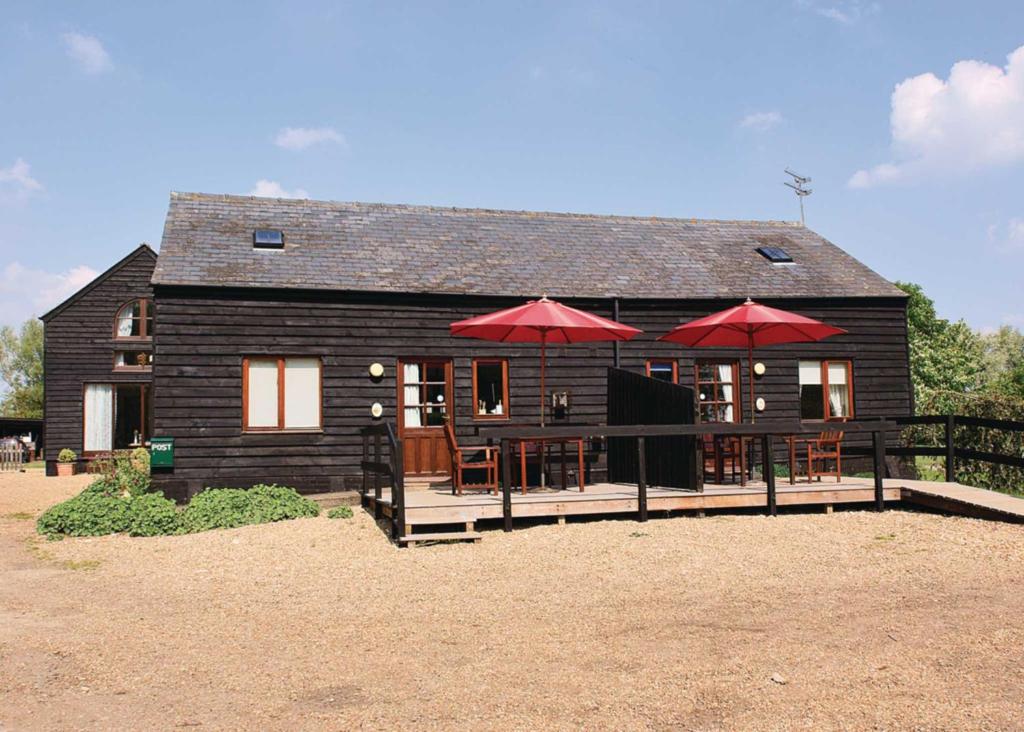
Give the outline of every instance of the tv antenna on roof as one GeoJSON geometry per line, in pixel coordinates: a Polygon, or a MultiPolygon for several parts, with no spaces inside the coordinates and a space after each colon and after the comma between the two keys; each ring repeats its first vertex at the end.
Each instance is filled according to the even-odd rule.
{"type": "Polygon", "coordinates": [[[793,189],[799,200],[800,204],[801,224],[805,226],[805,220],[803,199],[813,193],[812,189],[805,187],[811,182],[812,178],[802,176],[786,168],[784,172],[793,178],[793,182],[784,182],[785,185],[793,189]]]}

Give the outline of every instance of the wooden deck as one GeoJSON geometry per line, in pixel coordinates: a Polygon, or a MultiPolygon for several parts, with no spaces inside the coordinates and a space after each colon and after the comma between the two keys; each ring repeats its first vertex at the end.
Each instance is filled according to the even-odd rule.
{"type": "MultiPolygon", "coordinates": [[[[905,503],[962,515],[1024,523],[1024,499],[958,484],[896,479],[885,479],[884,496],[887,504],[905,503]]],[[[515,490],[512,495],[513,519],[552,518],[561,521],[570,516],[629,515],[638,512],[637,486],[623,484],[599,483],[586,486],[586,491],[533,489],[525,496],[515,490]]],[[[462,525],[471,532],[478,521],[500,520],[502,516],[501,496],[473,491],[461,496],[453,496],[448,485],[420,485],[406,492],[406,535],[448,525],[462,525]]],[[[766,505],[766,488],[762,482],[751,482],[745,487],[734,485],[706,485],[703,493],[654,487],[648,488],[648,510],[652,518],[680,513],[699,514],[705,511],[724,511],[740,509],[763,509],[766,505]]],[[[874,496],[873,478],[844,477],[841,482],[824,480],[810,484],[803,481],[791,486],[785,479],[777,482],[777,503],[779,507],[818,507],[829,511],[833,506],[858,504],[869,511],[873,506],[874,496]]],[[[391,516],[390,490],[383,489],[380,510],[383,515],[391,516]]],[[[373,509],[373,497],[368,495],[369,507],[373,509]]]]}
{"type": "MultiPolygon", "coordinates": [[[[637,486],[624,484],[599,483],[586,486],[583,494],[573,490],[532,490],[525,496],[517,491],[512,494],[513,519],[621,514],[637,513],[638,509],[637,486]]],[[[418,527],[458,524],[470,526],[479,520],[500,520],[502,516],[501,496],[470,491],[462,496],[453,496],[447,486],[420,490],[406,490],[406,535],[418,527]]],[[[654,487],[648,488],[648,512],[655,516],[669,512],[697,512],[713,510],[763,508],[768,498],[764,484],[755,482],[743,487],[736,485],[707,485],[703,493],[654,487]]],[[[829,506],[839,504],[860,503],[868,507],[874,503],[874,488],[872,479],[844,478],[841,483],[829,482],[790,485],[780,481],[777,486],[777,502],[779,506],[829,506]]],[[[901,487],[894,484],[885,488],[885,501],[896,502],[902,499],[901,487]]],[[[383,489],[380,509],[383,515],[391,516],[390,490],[383,489]]],[[[374,500],[369,496],[371,509],[374,500]]]]}

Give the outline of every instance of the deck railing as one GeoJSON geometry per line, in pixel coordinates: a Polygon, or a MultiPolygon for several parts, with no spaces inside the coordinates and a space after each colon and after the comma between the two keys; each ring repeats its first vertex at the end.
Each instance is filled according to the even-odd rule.
{"type": "Polygon", "coordinates": [[[397,435],[393,425],[388,422],[363,427],[360,432],[363,440],[363,448],[361,464],[362,474],[361,494],[363,507],[367,502],[367,496],[372,482],[374,501],[374,519],[381,519],[382,475],[390,478],[391,504],[391,530],[392,538],[397,541],[405,532],[405,510],[404,461],[402,440],[397,435]],[[385,461],[383,449],[385,439],[387,443],[387,458],[385,461]]]}
{"type": "MultiPolygon", "coordinates": [[[[504,531],[512,531],[512,513],[511,446],[513,442],[565,438],[589,439],[613,437],[637,438],[638,497],[637,520],[646,521],[648,516],[645,447],[645,438],[667,436],[700,436],[704,435],[760,437],[764,478],[766,485],[766,510],[769,515],[777,515],[777,508],[774,466],[774,438],[778,436],[821,432],[821,424],[803,424],[799,422],[766,422],[752,424],[718,423],[686,424],[565,426],[537,427],[500,427],[480,428],[479,436],[489,441],[500,440],[502,472],[502,507],[504,531]]],[[[877,511],[884,511],[884,493],[883,480],[885,472],[886,432],[898,428],[894,422],[886,420],[864,420],[843,423],[842,430],[849,433],[870,433],[872,437],[872,453],[874,480],[874,506],[877,511]]]]}
{"type": "Polygon", "coordinates": [[[943,427],[942,433],[943,441],[941,445],[906,445],[890,449],[891,454],[903,456],[922,456],[943,457],[945,461],[945,482],[956,482],[956,459],[973,460],[1011,467],[1024,469],[1024,453],[1015,455],[1000,453],[979,449],[975,446],[958,446],[956,439],[957,427],[970,427],[1024,433],[1024,422],[1009,420],[983,418],[958,415],[917,415],[888,418],[894,423],[901,426],[939,425],[943,427]]]}

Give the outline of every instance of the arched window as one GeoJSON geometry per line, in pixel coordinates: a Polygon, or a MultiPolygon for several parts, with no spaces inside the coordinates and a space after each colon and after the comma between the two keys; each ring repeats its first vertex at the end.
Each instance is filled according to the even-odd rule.
{"type": "Polygon", "coordinates": [[[119,310],[115,319],[114,330],[114,337],[118,339],[148,339],[152,337],[153,312],[153,302],[148,299],[138,299],[126,304],[119,310]]]}

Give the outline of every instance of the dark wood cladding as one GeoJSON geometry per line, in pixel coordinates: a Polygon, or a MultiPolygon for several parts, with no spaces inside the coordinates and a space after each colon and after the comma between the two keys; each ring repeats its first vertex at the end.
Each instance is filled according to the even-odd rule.
{"type": "Polygon", "coordinates": [[[45,316],[44,347],[45,394],[44,399],[45,427],[45,453],[48,473],[53,474],[56,457],[62,448],[71,448],[81,457],[83,445],[83,386],[88,383],[150,383],[151,373],[144,371],[114,371],[114,350],[147,350],[151,345],[135,340],[129,346],[117,346],[113,336],[115,316],[122,305],[135,299],[152,297],[151,279],[157,256],[146,246],[137,249],[64,304],[45,316]]]}
{"type": "MultiPolygon", "coordinates": [[[[470,441],[479,426],[495,426],[494,420],[473,420],[472,359],[503,357],[509,358],[509,424],[538,422],[539,348],[529,344],[501,344],[448,336],[448,325],[454,321],[522,303],[522,299],[474,297],[158,287],[154,375],[155,435],[175,437],[175,471],[153,477],[158,487],[181,499],[209,486],[247,486],[261,482],[277,482],[310,492],[358,486],[362,444],[358,429],[371,423],[370,408],[375,401],[384,405],[384,419],[395,421],[397,404],[396,366],[399,359],[430,358],[453,360],[455,425],[459,438],[470,441]],[[322,358],[322,431],[310,433],[273,432],[247,435],[242,432],[242,358],[255,355],[314,356],[322,358]],[[385,365],[385,377],[374,381],[367,371],[373,361],[385,365]]],[[[850,358],[854,364],[855,408],[859,417],[907,414],[911,403],[903,299],[864,298],[845,300],[768,301],[847,329],[850,334],[817,344],[769,347],[754,353],[769,369],[755,386],[768,403],[765,419],[797,419],[798,413],[797,359],[803,358],[850,358]]],[[[741,384],[745,389],[746,359],[739,350],[688,350],[653,340],[674,325],[737,303],[733,301],[620,302],[620,319],[645,331],[637,340],[620,345],[621,366],[643,374],[647,358],[678,358],[681,384],[692,387],[694,358],[720,358],[741,361],[741,384]]],[[[605,421],[607,368],[613,364],[613,344],[601,343],[548,348],[547,389],[572,392],[572,421],[598,423],[605,421]]],[[[579,300],[569,304],[611,318],[611,300],[579,300]]]]}

